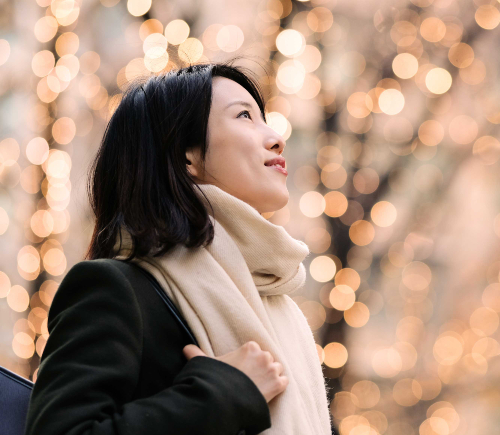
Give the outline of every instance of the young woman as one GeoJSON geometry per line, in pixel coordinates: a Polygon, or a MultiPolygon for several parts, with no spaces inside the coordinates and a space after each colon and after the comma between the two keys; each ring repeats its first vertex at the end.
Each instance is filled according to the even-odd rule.
{"type": "Polygon", "coordinates": [[[274,434],[319,435],[332,434],[325,385],[312,333],[299,308],[288,295],[303,286],[306,272],[302,262],[309,252],[306,244],[291,237],[284,229],[269,222],[260,214],[280,209],[288,202],[283,138],[266,123],[263,97],[256,81],[229,62],[191,66],[135,82],[128,88],[108,125],[90,174],[89,191],[96,224],[86,259],[72,267],[59,286],[48,314],[49,335],[31,397],[25,435],[197,434],[230,435],[274,434]],[[200,346],[190,344],[189,337],[131,262],[152,274],[182,314],[200,346]]]}

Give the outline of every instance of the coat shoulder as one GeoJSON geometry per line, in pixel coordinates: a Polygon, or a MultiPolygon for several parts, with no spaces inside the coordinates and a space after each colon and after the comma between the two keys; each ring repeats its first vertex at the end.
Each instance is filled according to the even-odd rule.
{"type": "Polygon", "coordinates": [[[61,281],[50,306],[48,315],[49,331],[50,333],[50,325],[56,315],[71,306],[76,306],[84,301],[95,301],[92,303],[97,303],[101,300],[116,300],[118,306],[131,309],[135,307],[137,312],[138,301],[135,292],[133,284],[130,279],[119,266],[117,261],[112,261],[105,259],[98,259],[96,260],[87,260],[81,261],[72,266],[61,281]],[[128,301],[128,304],[119,303],[121,301],[128,301]]]}

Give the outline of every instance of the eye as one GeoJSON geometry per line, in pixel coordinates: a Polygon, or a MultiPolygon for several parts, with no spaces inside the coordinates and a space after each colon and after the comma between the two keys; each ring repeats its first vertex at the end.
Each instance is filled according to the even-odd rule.
{"type": "Polygon", "coordinates": [[[247,110],[242,111],[237,117],[239,118],[240,116],[241,115],[245,113],[249,115],[249,119],[252,119],[250,115],[250,112],[247,110]]]}

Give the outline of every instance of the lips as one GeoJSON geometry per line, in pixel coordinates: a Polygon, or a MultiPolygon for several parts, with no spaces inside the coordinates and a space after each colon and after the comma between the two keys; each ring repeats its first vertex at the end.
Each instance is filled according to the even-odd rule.
{"type": "Polygon", "coordinates": [[[287,170],[280,165],[275,164],[267,167],[273,168],[272,169],[282,173],[285,175],[289,175],[288,174],[287,170]]]}
{"type": "Polygon", "coordinates": [[[278,165],[285,169],[285,160],[283,157],[279,156],[265,162],[265,166],[269,166],[278,165]]]}

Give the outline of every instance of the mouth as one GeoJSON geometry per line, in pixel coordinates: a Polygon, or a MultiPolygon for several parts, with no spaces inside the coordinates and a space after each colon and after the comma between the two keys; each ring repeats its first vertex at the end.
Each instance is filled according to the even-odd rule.
{"type": "Polygon", "coordinates": [[[282,173],[282,174],[287,175],[288,175],[288,173],[286,169],[280,165],[279,164],[276,164],[272,165],[264,165],[272,169],[282,173]]]}
{"type": "Polygon", "coordinates": [[[278,165],[282,167],[283,168],[285,168],[285,161],[284,157],[280,156],[277,156],[273,158],[268,160],[264,163],[264,165],[269,166],[278,165]]]}

